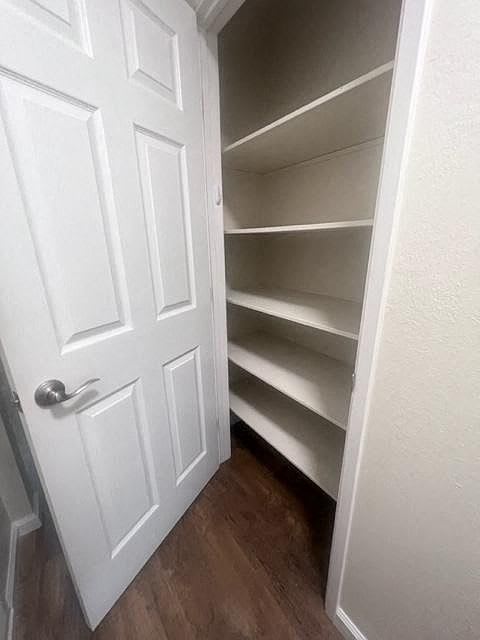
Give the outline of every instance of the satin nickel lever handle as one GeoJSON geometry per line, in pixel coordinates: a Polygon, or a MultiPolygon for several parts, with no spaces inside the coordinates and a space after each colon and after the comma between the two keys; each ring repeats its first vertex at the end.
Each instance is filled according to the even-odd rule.
{"type": "Polygon", "coordinates": [[[81,393],[92,384],[100,380],[99,378],[93,378],[88,380],[72,392],[67,394],[65,384],[58,380],[49,380],[42,383],[36,389],[34,396],[35,401],[39,406],[44,407],[50,406],[61,403],[79,395],[81,393]]]}

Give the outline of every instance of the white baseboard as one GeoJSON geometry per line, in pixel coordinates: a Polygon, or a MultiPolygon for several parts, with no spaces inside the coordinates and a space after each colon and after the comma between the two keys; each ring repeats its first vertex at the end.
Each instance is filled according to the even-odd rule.
{"type": "MultiPolygon", "coordinates": [[[[18,538],[40,528],[41,522],[38,513],[33,512],[11,523],[10,538],[9,557],[5,590],[5,601],[8,608],[13,609],[13,599],[15,579],[15,573],[17,549],[18,538]]],[[[35,507],[38,512],[38,501],[36,501],[35,507]]]]}
{"type": "Polygon", "coordinates": [[[12,526],[14,526],[17,528],[18,536],[19,537],[23,536],[41,527],[41,522],[39,517],[36,513],[32,513],[25,516],[25,517],[14,522],[12,526]]]}
{"type": "Polygon", "coordinates": [[[336,613],[335,619],[333,621],[335,625],[346,639],[347,640],[367,640],[367,638],[358,628],[353,622],[350,618],[341,607],[338,607],[336,613]]]}
{"type": "Polygon", "coordinates": [[[9,556],[6,581],[5,590],[5,601],[8,608],[13,608],[13,600],[15,576],[16,560],[16,554],[18,538],[19,537],[18,528],[15,521],[11,526],[10,537],[9,556]]]}
{"type": "Polygon", "coordinates": [[[14,611],[13,607],[10,607],[9,611],[7,628],[6,639],[7,640],[13,640],[14,612],[14,611]]]}
{"type": "Polygon", "coordinates": [[[2,621],[3,629],[0,629],[0,640],[12,640],[13,636],[13,626],[14,614],[13,603],[16,567],[17,545],[19,537],[27,534],[37,529],[41,526],[41,521],[39,515],[39,497],[37,493],[33,496],[33,507],[34,511],[19,519],[12,522],[10,530],[9,553],[4,598],[6,610],[5,609],[6,620],[2,621]]]}

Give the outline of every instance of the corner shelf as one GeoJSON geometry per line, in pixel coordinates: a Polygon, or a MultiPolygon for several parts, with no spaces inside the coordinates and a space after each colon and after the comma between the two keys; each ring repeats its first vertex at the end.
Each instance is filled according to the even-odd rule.
{"type": "Polygon", "coordinates": [[[351,394],[352,372],[344,363],[298,345],[288,340],[283,339],[261,332],[230,340],[228,344],[228,353],[230,361],[294,400],[343,429],[346,429],[351,394]]]}
{"type": "Polygon", "coordinates": [[[383,136],[387,114],[393,65],[392,60],[325,95],[226,147],[223,154],[225,167],[260,173],[266,173],[383,136]]]}
{"type": "Polygon", "coordinates": [[[338,492],[344,444],[344,434],[340,430],[259,381],[246,379],[234,385],[230,391],[230,409],[257,433],[315,483],[336,500],[338,492]]]}
{"type": "Polygon", "coordinates": [[[288,234],[305,233],[353,229],[372,228],[374,220],[370,219],[364,219],[348,221],[331,222],[304,224],[257,227],[229,229],[225,230],[225,235],[246,235],[275,234],[288,234]]]}
{"type": "Polygon", "coordinates": [[[358,339],[361,311],[361,307],[359,303],[323,295],[272,287],[268,288],[232,289],[227,290],[227,302],[234,305],[251,309],[272,316],[281,318],[354,340],[358,339]]]}

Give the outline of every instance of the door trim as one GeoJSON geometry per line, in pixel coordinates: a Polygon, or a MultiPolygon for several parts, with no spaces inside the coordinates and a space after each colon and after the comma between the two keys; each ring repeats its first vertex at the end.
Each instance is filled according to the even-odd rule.
{"type": "Polygon", "coordinates": [[[206,185],[206,206],[208,226],[214,339],[214,360],[216,384],[217,418],[220,463],[225,462],[231,455],[227,335],[224,238],[222,179],[222,151],[220,121],[220,99],[217,39],[219,33],[246,0],[200,0],[196,9],[198,27],[203,109],[204,150],[206,185]]]}
{"type": "Polygon", "coordinates": [[[220,464],[231,456],[228,373],[227,334],[224,243],[221,151],[220,107],[218,60],[216,32],[199,29],[199,41],[202,89],[205,173],[206,179],[206,205],[209,245],[214,342],[214,355],[217,409],[217,418],[220,464]]]}

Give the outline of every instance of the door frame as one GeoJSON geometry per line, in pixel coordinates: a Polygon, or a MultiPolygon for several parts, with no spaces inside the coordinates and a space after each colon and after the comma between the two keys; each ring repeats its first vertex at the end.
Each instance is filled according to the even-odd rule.
{"type": "Polygon", "coordinates": [[[201,70],[204,136],[204,154],[206,187],[206,208],[209,243],[211,283],[211,298],[213,321],[214,357],[219,455],[219,463],[226,461],[231,456],[228,373],[227,326],[224,244],[221,146],[219,90],[217,44],[217,34],[199,28],[200,66],[201,70]]]}
{"type": "MultiPolygon", "coordinates": [[[[375,211],[375,219],[367,275],[367,284],[363,308],[355,369],[355,383],[351,401],[330,560],[325,603],[327,614],[345,637],[351,640],[367,640],[343,609],[341,601],[344,570],[347,557],[361,461],[385,308],[402,199],[402,190],[415,117],[415,109],[425,56],[433,0],[403,0],[402,4],[384,146],[375,211]]],[[[221,190],[221,147],[217,35],[245,0],[201,0],[197,11],[202,62],[202,86],[204,106],[205,151],[211,261],[216,352],[217,392],[221,460],[227,459],[230,452],[227,347],[224,251],[224,232],[221,190]]]]}
{"type": "Polygon", "coordinates": [[[220,118],[220,101],[217,39],[220,31],[246,0],[187,0],[192,5],[196,5],[201,73],[204,133],[204,153],[206,184],[206,206],[209,242],[214,342],[214,356],[217,410],[217,420],[220,463],[225,462],[231,454],[227,335],[225,265],[222,180],[222,152],[220,118]]]}

